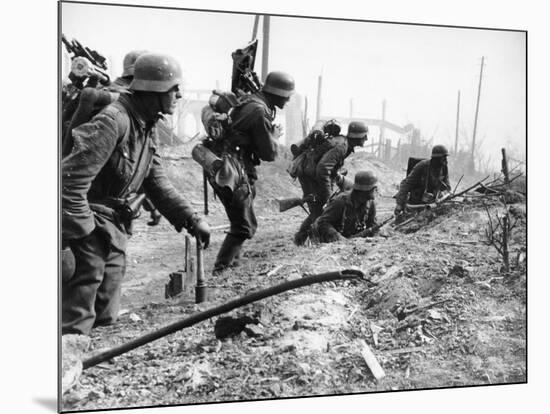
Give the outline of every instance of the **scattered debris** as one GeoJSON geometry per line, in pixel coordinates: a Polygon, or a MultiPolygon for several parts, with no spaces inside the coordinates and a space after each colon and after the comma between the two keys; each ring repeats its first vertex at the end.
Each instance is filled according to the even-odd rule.
{"type": "Polygon", "coordinates": [[[128,317],[132,322],[138,322],[142,321],[141,317],[138,315],[134,313],[130,313],[128,317]]]}
{"type": "MultiPolygon", "coordinates": [[[[297,248],[290,242],[303,217],[298,211],[282,223],[270,198],[300,195],[298,187],[284,176],[276,162],[259,168],[257,207],[260,224],[253,243],[246,243],[242,254],[249,259],[216,278],[218,304],[287,280],[300,281],[304,276],[344,267],[358,269],[369,275],[371,280],[350,280],[313,286],[292,294],[284,293],[224,316],[238,319],[246,315],[259,323],[245,323],[241,330],[229,331],[225,339],[217,339],[218,321],[212,319],[168,336],[79,373],[77,365],[73,377],[81,376],[63,396],[63,410],[87,410],[147,405],[192,404],[217,401],[276,398],[356,392],[525,381],[525,206],[521,204],[510,206],[510,217],[519,221],[510,243],[512,279],[498,273],[499,256],[483,242],[483,229],[487,221],[484,206],[499,208],[498,196],[464,194],[464,198],[421,214],[402,230],[390,229],[390,237],[297,248]],[[363,346],[356,343],[358,337],[367,339],[370,354],[382,369],[384,385],[375,383],[373,368],[363,369],[363,346]]],[[[129,249],[128,277],[123,283],[123,304],[127,315],[114,325],[92,330],[92,355],[208,308],[183,300],[189,293],[184,289],[177,303],[162,298],[166,274],[181,267],[183,244],[176,239],[166,221],[151,229],[146,217],[138,219],[129,249]],[[140,315],[140,323],[133,323],[130,314],[140,315]]],[[[187,184],[190,174],[202,180],[202,172],[175,161],[168,168],[177,185],[193,199],[202,199],[200,190],[187,184]]],[[[373,166],[380,174],[383,193],[390,195],[402,174],[373,166]]],[[[205,271],[209,271],[224,234],[213,232],[211,250],[205,251],[205,271]]],[[[227,223],[221,204],[213,200],[209,221],[213,227],[227,223]]],[[[369,153],[352,154],[350,164],[360,169],[370,162],[369,153]]],[[[380,199],[384,213],[393,211],[395,200],[389,197],[380,199]]]]}
{"type": "Polygon", "coordinates": [[[359,340],[360,351],[370,371],[377,381],[381,380],[385,375],[385,373],[370,348],[364,340],[359,340]]]}

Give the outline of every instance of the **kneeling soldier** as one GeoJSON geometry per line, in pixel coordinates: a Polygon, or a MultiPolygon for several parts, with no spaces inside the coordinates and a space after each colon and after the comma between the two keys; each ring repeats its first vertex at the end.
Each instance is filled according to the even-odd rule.
{"type": "Polygon", "coordinates": [[[374,231],[372,229],[376,224],[376,211],[375,198],[377,179],[371,171],[361,171],[356,174],[352,190],[342,193],[329,202],[322,214],[314,223],[312,227],[312,236],[320,242],[325,243],[341,240],[345,238],[373,236],[374,231]]]}
{"type": "MultiPolygon", "coordinates": [[[[336,142],[332,147],[325,152],[317,163],[314,177],[303,176],[298,178],[303,190],[304,197],[310,194],[313,195],[313,200],[308,203],[310,213],[301,225],[294,237],[294,243],[299,246],[304,244],[310,232],[311,225],[322,213],[323,207],[331,197],[334,185],[341,179],[344,187],[344,177],[339,175],[338,171],[344,164],[345,159],[354,152],[355,147],[362,147],[367,140],[368,128],[363,122],[355,121],[351,121],[348,127],[348,133],[344,139],[336,142]]],[[[330,135],[332,128],[334,136],[338,136],[340,132],[340,127],[331,120],[323,128],[325,134],[330,135]]]]}
{"type": "Polygon", "coordinates": [[[436,201],[451,190],[449,180],[447,161],[449,153],[446,147],[442,145],[436,145],[432,148],[431,159],[426,159],[421,161],[416,164],[406,178],[401,182],[399,191],[396,195],[396,206],[394,214],[398,217],[405,209],[407,203],[412,204],[423,204],[432,203],[436,201]]]}

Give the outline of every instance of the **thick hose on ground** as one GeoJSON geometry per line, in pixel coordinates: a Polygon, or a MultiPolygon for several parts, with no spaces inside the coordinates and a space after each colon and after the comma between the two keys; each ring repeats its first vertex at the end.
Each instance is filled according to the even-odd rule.
{"type": "Polygon", "coordinates": [[[83,361],[83,369],[86,369],[160,338],[208,319],[268,297],[290,290],[309,285],[328,281],[358,279],[364,279],[365,277],[361,271],[349,269],[340,271],[329,272],[321,274],[309,276],[285,282],[269,288],[257,291],[245,296],[236,299],[216,307],[208,309],[144,335],[127,343],[100,353],[89,358],[83,361]]]}

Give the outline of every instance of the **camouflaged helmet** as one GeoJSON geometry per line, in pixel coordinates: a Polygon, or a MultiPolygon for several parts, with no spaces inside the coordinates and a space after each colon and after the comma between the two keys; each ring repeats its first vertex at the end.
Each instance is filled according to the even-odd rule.
{"type": "Polygon", "coordinates": [[[333,119],[328,121],[323,125],[323,131],[324,133],[334,137],[340,135],[341,130],[341,126],[338,122],[337,120],[333,119]]]}
{"type": "Polygon", "coordinates": [[[377,179],[371,171],[360,171],[355,175],[353,189],[359,191],[369,191],[377,186],[377,179]]]}
{"type": "Polygon", "coordinates": [[[129,52],[124,56],[123,63],[123,71],[121,76],[124,77],[130,76],[134,76],[134,66],[136,61],[138,57],[147,52],[146,50],[134,50],[129,52]]]}
{"type": "Polygon", "coordinates": [[[450,155],[446,147],[442,145],[436,145],[432,148],[431,157],[432,158],[438,158],[450,155]]]}
{"type": "Polygon", "coordinates": [[[140,91],[160,92],[161,93],[169,91],[173,87],[182,83],[182,72],[179,64],[175,59],[168,55],[153,53],[145,53],[138,57],[135,63],[134,70],[134,78],[129,86],[129,90],[140,91]]]}
{"type": "Polygon", "coordinates": [[[367,139],[368,129],[367,125],[365,123],[358,121],[353,121],[349,123],[347,136],[348,138],[363,139],[367,139]]]}
{"type": "Polygon", "coordinates": [[[284,72],[277,71],[273,71],[268,74],[263,87],[262,91],[266,92],[282,97],[288,98],[294,93],[295,85],[294,79],[288,74],[284,72]]]}

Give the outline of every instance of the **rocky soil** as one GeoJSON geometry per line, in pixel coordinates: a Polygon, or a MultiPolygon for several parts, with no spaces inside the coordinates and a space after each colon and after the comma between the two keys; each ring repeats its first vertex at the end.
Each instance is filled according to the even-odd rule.
{"type": "MultiPolygon", "coordinates": [[[[184,236],[175,232],[164,219],[157,227],[147,227],[145,214],[138,221],[128,251],[128,269],[123,285],[122,310],[118,324],[93,330],[87,354],[117,345],[197,312],[260,289],[305,275],[345,269],[360,269],[367,276],[365,281],[328,282],[283,293],[224,315],[251,320],[241,332],[224,339],[215,338],[216,317],[161,339],[82,372],[76,384],[62,397],[65,411],[289,397],[522,382],[526,381],[526,264],[525,205],[514,204],[514,216],[518,221],[511,242],[512,270],[508,273],[501,272],[501,261],[495,249],[484,243],[487,220],[486,204],[492,212],[502,208],[494,198],[470,198],[429,213],[399,230],[388,226],[377,237],[323,245],[293,246],[292,236],[306,215],[298,208],[279,214],[275,199],[301,195],[298,187],[288,177],[284,160],[261,167],[256,206],[259,226],[256,238],[246,243],[241,264],[217,277],[209,276],[213,261],[224,235],[222,230],[213,234],[211,247],[205,252],[205,268],[212,294],[209,301],[196,306],[192,285],[180,296],[165,300],[164,289],[169,274],[184,267],[184,236]],[[385,377],[376,380],[362,355],[364,340],[385,372],[385,377]]],[[[403,174],[389,169],[363,152],[345,161],[351,177],[359,169],[372,169],[380,178],[379,216],[382,220],[393,212],[393,195],[403,174]]],[[[196,163],[172,150],[167,156],[166,167],[175,184],[193,202],[197,210],[202,210],[202,174],[196,163]]],[[[221,204],[211,197],[209,221],[213,226],[227,223],[221,204]]]]}

